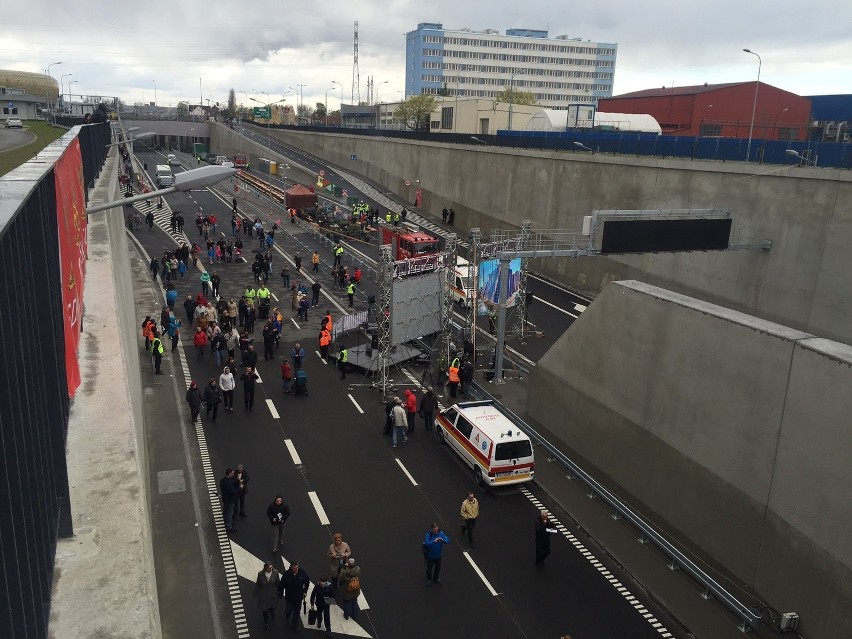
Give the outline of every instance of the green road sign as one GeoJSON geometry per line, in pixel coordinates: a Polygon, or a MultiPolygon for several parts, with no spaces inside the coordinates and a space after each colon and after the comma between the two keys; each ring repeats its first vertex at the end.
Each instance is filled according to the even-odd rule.
{"type": "Polygon", "coordinates": [[[271,111],[269,107],[253,107],[253,115],[255,119],[271,119],[271,111]]]}

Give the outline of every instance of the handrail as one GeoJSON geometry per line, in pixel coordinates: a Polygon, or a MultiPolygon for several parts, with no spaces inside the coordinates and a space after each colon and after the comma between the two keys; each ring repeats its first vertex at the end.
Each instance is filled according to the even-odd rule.
{"type": "Polygon", "coordinates": [[[578,477],[590,488],[593,494],[601,497],[620,515],[632,523],[646,538],[650,540],[672,560],[673,564],[685,571],[704,587],[707,593],[714,595],[719,601],[735,613],[744,622],[740,627],[744,632],[754,628],[763,615],[739,600],[684,554],[659,532],[644,520],[620,499],[564,454],[534,429],[527,424],[504,404],[494,398],[474,381],[471,386],[479,397],[488,398],[517,426],[530,437],[546,449],[549,453],[578,477]]]}

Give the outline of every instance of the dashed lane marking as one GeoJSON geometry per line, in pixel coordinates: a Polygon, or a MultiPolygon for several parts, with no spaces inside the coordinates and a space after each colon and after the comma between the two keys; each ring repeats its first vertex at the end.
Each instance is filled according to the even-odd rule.
{"type": "Polygon", "coordinates": [[[364,414],[364,410],[362,409],[358,403],[351,394],[347,395],[356,408],[359,412],[359,413],[364,414]]]}
{"type": "Polygon", "coordinates": [[[265,399],[266,403],[269,410],[274,420],[275,419],[280,419],[280,416],[274,404],[272,399],[265,399]]]}
{"type": "Polygon", "coordinates": [[[327,526],[331,523],[319,499],[317,494],[313,491],[309,491],[308,495],[316,511],[320,521],[321,525],[327,526]]]}
{"type": "Polygon", "coordinates": [[[297,466],[301,466],[302,462],[291,439],[285,439],[285,445],[287,448],[293,462],[297,466]]]}
{"type": "Polygon", "coordinates": [[[473,568],[476,573],[480,578],[490,592],[492,596],[496,596],[499,594],[497,592],[490,583],[471,557],[468,551],[463,551],[463,555],[473,568]]]}
{"type": "MultiPolygon", "coordinates": [[[[631,592],[616,579],[606,576],[610,574],[592,553],[588,551],[574,535],[551,515],[550,520],[557,528],[564,537],[568,539],[584,558],[604,576],[636,611],[642,615],[654,629],[658,630],[661,636],[667,639],[673,636],[646,608],[631,592]]],[[[520,486],[519,491],[539,510],[545,510],[544,505],[525,486],[520,486]]]]}
{"type": "Polygon", "coordinates": [[[401,461],[397,458],[395,458],[396,463],[398,464],[402,471],[414,486],[418,486],[418,484],[410,473],[401,461]]]}

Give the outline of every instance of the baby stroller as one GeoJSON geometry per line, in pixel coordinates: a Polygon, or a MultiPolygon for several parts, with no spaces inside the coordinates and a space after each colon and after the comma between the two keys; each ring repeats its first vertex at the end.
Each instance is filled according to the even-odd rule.
{"type": "Polygon", "coordinates": [[[295,374],[293,392],[293,396],[300,394],[308,395],[307,379],[307,375],[303,369],[298,369],[295,374]]]}

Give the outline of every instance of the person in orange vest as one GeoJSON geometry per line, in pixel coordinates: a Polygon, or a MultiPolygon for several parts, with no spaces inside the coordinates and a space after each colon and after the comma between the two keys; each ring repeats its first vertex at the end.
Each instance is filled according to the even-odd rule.
{"type": "Polygon", "coordinates": [[[451,398],[457,398],[457,390],[460,380],[458,359],[456,358],[451,362],[448,372],[450,391],[451,398]]]}
{"type": "Polygon", "coordinates": [[[146,316],[142,324],[142,334],[145,339],[145,350],[149,352],[151,342],[153,339],[153,330],[156,324],[155,323],[150,316],[146,316]]]}
{"type": "Polygon", "coordinates": [[[330,312],[328,309],[321,323],[321,326],[328,329],[330,331],[333,327],[332,317],[330,312]]]}
{"type": "Polygon", "coordinates": [[[296,209],[294,208],[290,208],[289,211],[290,219],[291,224],[295,224],[296,220],[296,209]]]}
{"type": "Polygon", "coordinates": [[[328,326],[329,325],[325,323],[319,335],[319,344],[322,358],[327,362],[329,353],[329,346],[331,342],[331,335],[328,326]]]}

